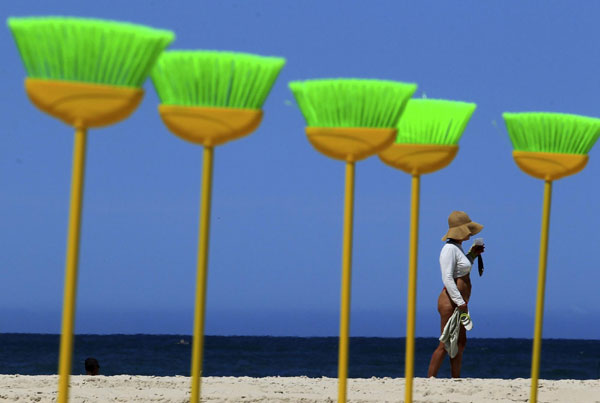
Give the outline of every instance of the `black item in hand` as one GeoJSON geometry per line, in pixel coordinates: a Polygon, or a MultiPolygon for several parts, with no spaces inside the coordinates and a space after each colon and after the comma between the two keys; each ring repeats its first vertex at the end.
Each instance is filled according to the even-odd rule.
{"type": "Polygon", "coordinates": [[[479,275],[482,276],[484,270],[484,266],[482,256],[480,255],[478,255],[478,267],[479,275]]]}

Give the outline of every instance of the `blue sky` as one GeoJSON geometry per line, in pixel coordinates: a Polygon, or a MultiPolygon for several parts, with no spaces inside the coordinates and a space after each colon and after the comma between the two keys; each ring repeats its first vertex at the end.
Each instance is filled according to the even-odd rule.
{"type": "MultiPolygon", "coordinates": [[[[68,15],[122,20],[175,30],[177,38],[170,48],[232,50],[287,57],[287,63],[264,106],[265,116],[260,128],[250,136],[216,149],[206,328],[207,334],[337,336],[340,286],[344,164],[316,153],[305,138],[304,121],[286,85],[290,80],[331,77],[379,78],[418,83],[416,95],[473,102],[479,104],[464,134],[456,160],[445,170],[422,177],[416,336],[437,336],[439,328],[436,300],[442,287],[438,258],[450,211],[463,210],[484,226],[486,274],[480,279],[475,273],[470,307],[475,325],[471,337],[532,337],[543,183],[521,172],[511,158],[511,146],[500,114],[506,111],[550,111],[599,116],[600,58],[598,51],[600,4],[592,1],[501,2],[317,1],[58,1],[3,2],[0,16],[68,15]]],[[[76,333],[192,333],[202,149],[171,135],[159,120],[157,96],[148,80],[143,103],[129,119],[111,127],[89,131],[76,327],[76,333]]],[[[69,127],[37,110],[28,100],[22,84],[26,74],[8,28],[0,34],[0,180],[0,238],[1,252],[0,332],[60,332],[60,326],[73,132],[69,127]]],[[[410,177],[372,158],[357,165],[351,334],[355,336],[404,336],[405,330],[410,177]]],[[[600,146],[596,146],[584,171],[554,183],[546,299],[544,338],[597,338],[600,333],[599,268],[594,252],[600,240],[599,186],[600,146]]]]}

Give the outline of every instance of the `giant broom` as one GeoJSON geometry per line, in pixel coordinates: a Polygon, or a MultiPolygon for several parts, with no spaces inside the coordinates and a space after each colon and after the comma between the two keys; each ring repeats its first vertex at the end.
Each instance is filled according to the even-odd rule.
{"type": "Polygon", "coordinates": [[[173,32],[132,24],[91,19],[56,17],[30,17],[26,18],[9,18],[8,21],[28,74],[24,84],[29,98],[38,108],[75,128],[65,280],[60,349],[58,402],[63,403],[68,401],[69,376],[71,372],[81,216],[85,162],[87,128],[110,125],[128,117],[137,107],[143,96],[142,86],[158,56],[174,38],[173,32]]]}
{"type": "Polygon", "coordinates": [[[513,157],[519,168],[529,175],[544,180],[544,192],[539,260],[534,334],[531,371],[531,403],[537,402],[537,392],[541,351],[546,271],[552,186],[553,181],[569,175],[576,174],[584,168],[588,160],[587,154],[600,135],[600,119],[568,114],[531,112],[529,113],[504,113],[503,115],[514,150],[513,157]]]}
{"type": "Polygon", "coordinates": [[[412,390],[414,371],[415,332],[418,238],[420,183],[420,176],[446,167],[454,158],[458,151],[458,143],[476,107],[476,104],[453,101],[430,99],[410,99],[407,104],[405,111],[398,125],[398,135],[393,145],[378,154],[380,159],[389,166],[402,170],[412,176],[411,210],[409,252],[409,273],[406,334],[405,371],[405,402],[412,403],[412,390]]]}
{"type": "Polygon", "coordinates": [[[307,123],[306,133],[311,144],[319,151],[329,157],[346,162],[344,215],[340,328],[338,370],[338,402],[346,403],[348,364],[352,245],[354,191],[355,163],[384,149],[392,143],[396,134],[396,126],[401,116],[406,102],[416,90],[416,85],[390,81],[349,79],[299,81],[290,83],[290,87],[307,123]]]}
{"type": "Polygon", "coordinates": [[[284,58],[266,57],[242,53],[207,51],[168,51],[161,56],[152,73],[152,80],[161,101],[158,112],[167,128],[181,138],[204,147],[197,266],[197,277],[191,374],[191,403],[200,401],[202,369],[206,290],[208,263],[209,233],[214,147],[236,139],[253,132],[259,125],[263,114],[261,108],[285,62],[284,58]]]}

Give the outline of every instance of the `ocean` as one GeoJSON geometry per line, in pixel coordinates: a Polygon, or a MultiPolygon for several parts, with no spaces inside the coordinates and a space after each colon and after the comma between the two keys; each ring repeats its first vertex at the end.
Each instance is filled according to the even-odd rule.
{"type": "MultiPolygon", "coordinates": [[[[281,376],[337,377],[337,337],[308,337],[205,336],[204,376],[249,376],[254,377],[281,376]]],[[[191,336],[187,335],[77,335],[75,339],[73,374],[84,374],[84,359],[94,357],[99,361],[101,375],[117,375],[121,374],[161,376],[190,375],[191,336]]],[[[480,378],[530,378],[532,339],[469,339],[463,359],[461,376],[480,378]]],[[[0,374],[40,375],[57,373],[59,335],[39,334],[0,334],[0,374]]],[[[587,340],[544,339],[542,344],[541,379],[600,379],[600,340],[587,340]]],[[[392,338],[354,337],[350,341],[349,377],[354,378],[387,377],[404,377],[404,338],[392,338]]],[[[438,343],[437,338],[416,338],[415,377],[425,377],[431,354],[438,343]]],[[[449,362],[447,358],[437,377],[450,377],[449,362]]]]}

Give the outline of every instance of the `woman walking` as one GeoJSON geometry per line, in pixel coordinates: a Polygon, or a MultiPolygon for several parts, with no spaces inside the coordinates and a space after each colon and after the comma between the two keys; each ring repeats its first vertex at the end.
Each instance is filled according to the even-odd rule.
{"type": "MultiPolygon", "coordinates": [[[[466,343],[466,330],[464,325],[458,321],[458,317],[453,317],[456,308],[464,323],[470,328],[471,324],[468,314],[468,304],[471,292],[470,272],[474,259],[484,251],[484,245],[473,245],[470,251],[465,254],[462,248],[462,243],[483,229],[482,225],[472,221],[466,213],[461,211],[453,211],[448,218],[449,230],[441,240],[446,241],[440,253],[440,266],[444,287],[438,298],[438,310],[441,320],[441,331],[443,336],[451,330],[445,328],[450,319],[456,320],[453,324],[459,326],[457,351],[455,356],[450,358],[451,366],[451,377],[456,378],[460,377],[462,356],[466,343]]],[[[447,353],[445,343],[441,341],[432,355],[428,371],[428,377],[435,377],[447,353]]]]}

